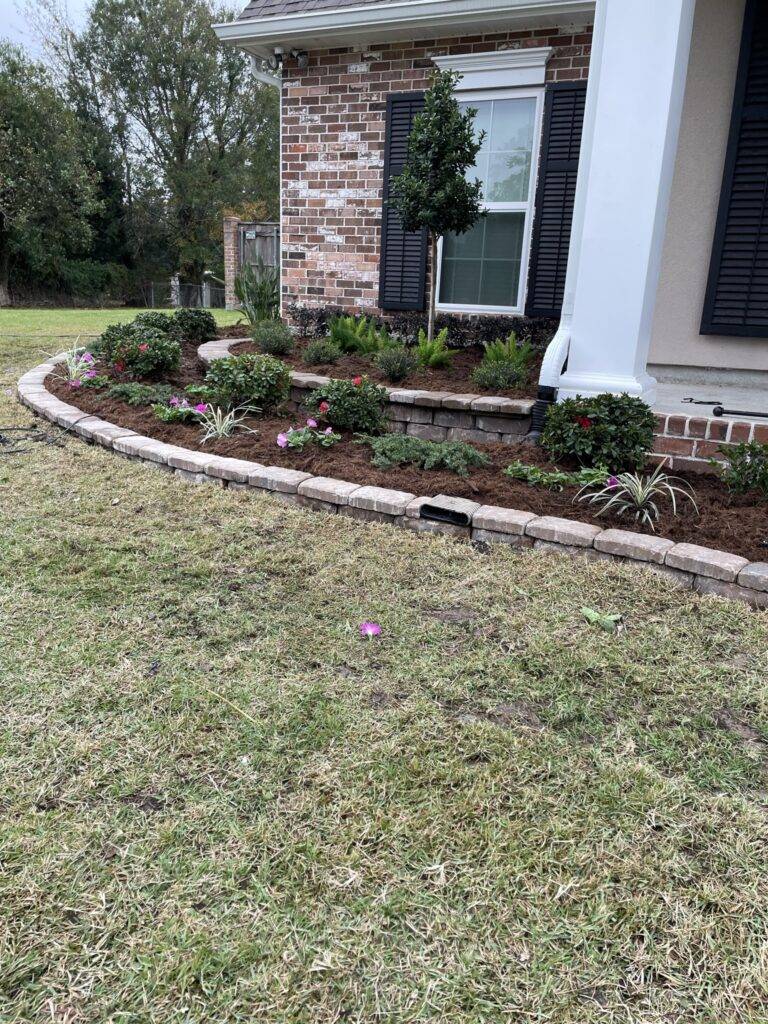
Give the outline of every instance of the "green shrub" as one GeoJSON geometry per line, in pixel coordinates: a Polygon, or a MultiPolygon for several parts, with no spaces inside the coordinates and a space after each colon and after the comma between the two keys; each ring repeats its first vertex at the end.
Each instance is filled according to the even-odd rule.
{"type": "Polygon", "coordinates": [[[504,470],[504,474],[510,478],[522,481],[532,486],[542,486],[554,491],[562,491],[565,486],[574,486],[583,487],[589,485],[605,484],[609,477],[609,472],[603,467],[593,468],[584,468],[576,472],[570,472],[562,470],[546,470],[539,467],[518,461],[512,463],[504,470]]]}
{"type": "Polygon", "coordinates": [[[312,392],[307,402],[308,408],[314,412],[336,429],[369,434],[381,433],[385,425],[384,412],[388,399],[386,390],[365,378],[355,378],[355,381],[333,380],[312,392]]]}
{"type": "Polygon", "coordinates": [[[729,490],[734,493],[746,493],[754,490],[768,499],[768,443],[751,442],[728,446],[724,446],[719,449],[726,458],[726,464],[723,470],[723,479],[729,490]]]}
{"type": "Polygon", "coordinates": [[[268,265],[260,258],[256,266],[245,264],[235,280],[235,295],[251,325],[262,321],[276,319],[279,315],[280,298],[279,291],[279,268],[268,265]]]}
{"type": "Polygon", "coordinates": [[[407,379],[415,370],[418,364],[416,357],[402,345],[386,349],[375,356],[374,362],[390,383],[399,383],[407,379]]]}
{"type": "Polygon", "coordinates": [[[334,364],[341,358],[342,352],[334,343],[327,339],[322,339],[310,343],[305,349],[302,355],[302,360],[304,364],[309,366],[328,365],[334,364]]]}
{"type": "Polygon", "coordinates": [[[182,339],[192,343],[200,344],[213,339],[217,336],[217,326],[214,316],[207,310],[182,308],[175,311],[173,318],[173,329],[182,339]]]}
{"type": "Polygon", "coordinates": [[[372,463],[376,468],[389,469],[404,465],[415,465],[426,470],[445,470],[467,477],[471,468],[486,467],[492,462],[489,456],[466,443],[455,441],[433,442],[402,434],[387,434],[380,437],[362,437],[359,442],[369,445],[373,451],[372,463]]]}
{"type": "Polygon", "coordinates": [[[574,461],[583,466],[595,467],[606,466],[613,472],[643,468],[653,445],[654,417],[648,405],[638,398],[627,395],[600,394],[592,397],[568,399],[549,408],[541,441],[544,448],[553,459],[574,461]]]}
{"type": "Polygon", "coordinates": [[[173,330],[173,319],[171,315],[162,312],[154,311],[149,311],[138,314],[132,322],[131,326],[136,329],[153,331],[168,334],[173,330]]]}
{"type": "Polygon", "coordinates": [[[179,367],[181,356],[181,345],[175,338],[157,331],[138,329],[132,326],[130,331],[115,349],[111,360],[113,368],[119,372],[128,371],[139,377],[151,376],[156,374],[172,372],[179,367]]]}
{"type": "Polygon", "coordinates": [[[123,382],[114,384],[108,388],[107,397],[123,401],[132,406],[153,405],[166,402],[176,392],[170,385],[154,384],[147,384],[136,382],[123,382]]]}
{"type": "Polygon", "coordinates": [[[527,374],[521,375],[519,364],[515,362],[494,361],[487,363],[483,362],[472,370],[470,377],[472,384],[480,390],[497,394],[505,390],[523,387],[527,382],[527,374]]]}
{"type": "Polygon", "coordinates": [[[114,360],[117,349],[125,343],[132,335],[133,329],[131,324],[114,324],[107,327],[100,336],[91,346],[91,351],[103,361],[111,364],[114,360]]]}
{"type": "Polygon", "coordinates": [[[253,326],[252,335],[254,343],[262,353],[277,356],[286,356],[292,351],[294,343],[293,336],[288,326],[279,320],[263,320],[253,326]]]}
{"type": "Polygon", "coordinates": [[[445,327],[430,343],[423,329],[419,331],[418,343],[416,347],[416,355],[419,365],[426,368],[438,369],[450,366],[454,353],[447,348],[448,331],[445,327]]]}
{"type": "MultiPolygon", "coordinates": [[[[212,404],[226,408],[255,408],[263,412],[268,412],[281,404],[289,396],[291,376],[287,365],[270,355],[246,354],[215,360],[211,365],[206,375],[204,388],[194,389],[194,393],[212,404]]],[[[191,394],[193,389],[188,389],[191,394]]]]}
{"type": "Polygon", "coordinates": [[[372,355],[392,345],[393,342],[384,326],[378,331],[374,322],[364,317],[357,319],[351,316],[340,316],[329,320],[329,340],[343,352],[349,354],[372,355]]]}

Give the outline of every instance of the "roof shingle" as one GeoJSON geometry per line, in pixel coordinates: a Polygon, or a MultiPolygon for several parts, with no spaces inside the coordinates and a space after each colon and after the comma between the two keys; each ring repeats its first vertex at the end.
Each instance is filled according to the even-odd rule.
{"type": "Polygon", "coordinates": [[[283,16],[306,13],[323,10],[330,10],[348,7],[359,7],[379,3],[383,0],[251,0],[240,15],[240,19],[257,19],[275,16],[283,16]]]}

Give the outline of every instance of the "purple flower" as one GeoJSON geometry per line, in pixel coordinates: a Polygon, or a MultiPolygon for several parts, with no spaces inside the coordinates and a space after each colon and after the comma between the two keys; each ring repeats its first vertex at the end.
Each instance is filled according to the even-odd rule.
{"type": "Polygon", "coordinates": [[[362,638],[371,638],[382,635],[382,628],[378,623],[372,622],[365,622],[360,625],[359,630],[362,638]]]}
{"type": "Polygon", "coordinates": [[[76,379],[71,379],[68,383],[70,387],[75,389],[82,387],[82,380],[76,379]]]}
{"type": "Polygon", "coordinates": [[[180,399],[176,396],[172,396],[169,400],[168,404],[172,407],[178,407],[181,403],[180,399]]]}
{"type": "Polygon", "coordinates": [[[205,413],[208,409],[207,403],[199,403],[194,407],[194,411],[198,413],[205,413]]]}
{"type": "Polygon", "coordinates": [[[620,482],[617,476],[611,475],[608,479],[606,484],[607,488],[611,489],[615,489],[620,486],[620,482]]]}
{"type": "Polygon", "coordinates": [[[318,428],[318,423],[315,419],[309,418],[306,422],[307,427],[314,429],[318,428]]]}
{"type": "Polygon", "coordinates": [[[87,364],[91,364],[95,362],[94,356],[90,352],[86,352],[81,355],[81,361],[87,364]]]}
{"type": "Polygon", "coordinates": [[[276,442],[279,447],[283,449],[287,448],[289,443],[287,434],[285,433],[278,434],[276,442]]]}
{"type": "Polygon", "coordinates": [[[333,433],[333,427],[329,427],[324,430],[324,435],[329,435],[333,433]]]}
{"type": "Polygon", "coordinates": [[[95,370],[89,370],[84,374],[84,378],[90,380],[95,379],[97,375],[95,370]]]}

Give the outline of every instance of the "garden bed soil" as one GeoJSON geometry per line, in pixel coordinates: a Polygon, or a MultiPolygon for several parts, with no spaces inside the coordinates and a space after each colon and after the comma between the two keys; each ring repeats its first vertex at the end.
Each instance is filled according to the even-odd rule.
{"type": "MultiPolygon", "coordinates": [[[[303,419],[292,414],[248,418],[244,423],[256,433],[238,431],[232,438],[200,445],[200,428],[193,424],[167,424],[157,419],[149,406],[133,407],[124,402],[106,397],[105,391],[87,388],[73,389],[55,373],[47,377],[46,386],[56,396],[90,414],[167,443],[212,454],[304,471],[316,475],[411,492],[418,496],[444,494],[468,498],[477,502],[585,522],[647,533],[654,532],[628,518],[598,517],[586,506],[573,504],[579,488],[569,487],[558,493],[508,478],[502,472],[514,459],[547,468],[557,468],[541,448],[530,444],[474,444],[492,458],[488,467],[471,471],[467,479],[446,471],[429,471],[407,466],[383,471],[371,465],[371,449],[347,436],[330,450],[311,445],[302,452],[279,449],[276,435],[291,425],[303,426],[303,419]]],[[[754,561],[768,561],[768,504],[755,495],[731,495],[716,475],[679,473],[693,486],[699,510],[698,516],[688,502],[681,502],[677,518],[666,508],[657,525],[656,534],[678,542],[687,542],[732,552],[754,561]]],[[[203,381],[206,367],[199,360],[193,347],[185,345],[181,369],[164,380],[178,388],[203,381]]]]}
{"type": "MultiPolygon", "coordinates": [[[[308,366],[302,359],[302,352],[310,342],[300,339],[290,355],[281,357],[294,371],[344,379],[363,376],[388,387],[460,393],[491,394],[481,390],[471,379],[471,372],[482,362],[483,347],[477,346],[453,350],[452,365],[443,369],[430,369],[418,368],[402,382],[396,384],[388,380],[371,359],[356,355],[344,355],[334,364],[308,366]]],[[[492,393],[515,399],[536,399],[536,385],[529,382],[538,380],[543,353],[536,351],[531,367],[528,385],[519,388],[495,389],[492,393]]],[[[255,353],[259,351],[249,337],[241,342],[238,335],[238,343],[232,354],[255,353]]],[[[233,336],[228,331],[226,337],[233,336]]]]}

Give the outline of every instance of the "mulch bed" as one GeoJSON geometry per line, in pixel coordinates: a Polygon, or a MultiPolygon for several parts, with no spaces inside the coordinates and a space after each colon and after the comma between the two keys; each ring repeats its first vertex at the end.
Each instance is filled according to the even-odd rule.
{"type": "MultiPolygon", "coordinates": [[[[294,351],[289,355],[281,358],[296,371],[343,379],[365,376],[383,385],[396,388],[483,394],[481,390],[471,380],[471,371],[482,362],[483,350],[480,345],[454,351],[451,366],[443,369],[417,369],[403,382],[395,384],[387,380],[371,359],[354,355],[345,355],[334,364],[308,366],[302,359],[302,352],[310,342],[306,340],[298,340],[294,351]]],[[[516,399],[536,399],[536,385],[530,382],[526,387],[510,389],[494,389],[493,393],[516,399]]],[[[233,347],[233,354],[245,354],[259,351],[249,338],[233,347]]],[[[543,353],[537,353],[532,363],[529,381],[533,382],[538,380],[543,353]]],[[[242,338],[242,333],[233,334],[227,329],[226,337],[242,338]]]]}
{"type": "MultiPolygon", "coordinates": [[[[105,396],[105,391],[85,388],[74,390],[54,374],[45,381],[50,392],[80,409],[160,441],[213,454],[305,471],[314,475],[334,477],[356,483],[399,489],[419,495],[450,494],[489,504],[612,527],[652,533],[628,520],[594,516],[587,507],[573,505],[577,487],[554,492],[507,478],[501,471],[515,459],[549,468],[556,468],[536,445],[476,444],[493,459],[490,467],[472,471],[468,479],[443,471],[427,471],[406,467],[384,471],[371,466],[371,450],[347,437],[332,449],[308,448],[303,452],[285,451],[276,446],[276,435],[291,425],[303,425],[303,419],[292,414],[250,419],[245,423],[257,433],[237,432],[232,438],[201,446],[199,427],[189,424],[166,424],[157,419],[149,407],[135,407],[105,396]]],[[[681,503],[679,517],[664,512],[655,531],[659,536],[725,550],[756,561],[768,561],[768,505],[757,496],[731,496],[717,476],[708,474],[680,475],[693,485],[700,514],[696,515],[688,503],[681,503]]],[[[206,371],[192,346],[185,346],[181,369],[166,381],[179,389],[202,380],[206,371]]]]}

